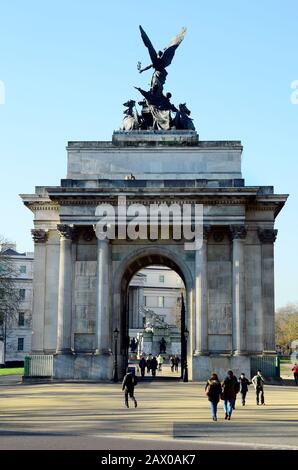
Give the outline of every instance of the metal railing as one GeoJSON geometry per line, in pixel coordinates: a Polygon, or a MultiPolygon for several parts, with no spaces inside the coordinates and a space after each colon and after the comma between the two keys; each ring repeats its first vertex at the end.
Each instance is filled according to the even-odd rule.
{"type": "Polygon", "coordinates": [[[24,377],[53,377],[53,355],[32,355],[25,357],[24,368],[24,377]]]}
{"type": "Polygon", "coordinates": [[[257,374],[257,370],[261,370],[262,371],[262,375],[269,378],[269,377],[274,378],[279,378],[280,376],[280,360],[278,356],[255,356],[251,357],[251,377],[252,377],[257,374]]]}

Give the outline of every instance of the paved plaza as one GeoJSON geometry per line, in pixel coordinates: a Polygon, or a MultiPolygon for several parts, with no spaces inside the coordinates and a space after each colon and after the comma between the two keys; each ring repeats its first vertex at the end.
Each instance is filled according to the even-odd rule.
{"type": "Polygon", "coordinates": [[[76,383],[63,383],[32,385],[21,384],[19,377],[2,377],[0,384],[1,405],[0,410],[0,449],[161,449],[202,449],[207,448],[272,449],[298,449],[298,387],[267,386],[265,392],[266,406],[256,406],[252,386],[248,395],[247,406],[242,407],[238,399],[235,411],[230,422],[224,420],[222,406],[219,407],[219,420],[215,423],[211,421],[209,405],[204,393],[204,383],[161,381],[150,381],[139,383],[136,389],[138,408],[125,409],[120,384],[76,383]]]}

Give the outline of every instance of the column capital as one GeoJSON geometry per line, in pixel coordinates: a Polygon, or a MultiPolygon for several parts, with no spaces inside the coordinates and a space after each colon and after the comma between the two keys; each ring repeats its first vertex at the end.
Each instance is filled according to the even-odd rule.
{"type": "Polygon", "coordinates": [[[32,228],[31,233],[34,243],[44,243],[46,242],[48,237],[48,233],[46,230],[42,229],[33,229],[32,228]]]}
{"type": "Polygon", "coordinates": [[[277,235],[278,231],[277,229],[265,229],[259,228],[258,230],[258,234],[259,238],[262,243],[274,243],[276,240],[277,235]]]}
{"type": "Polygon", "coordinates": [[[243,225],[230,225],[230,236],[232,240],[238,239],[243,240],[245,239],[247,234],[247,230],[245,226],[243,225]]]}
{"type": "Polygon", "coordinates": [[[205,225],[204,223],[203,228],[203,240],[207,240],[210,232],[211,230],[211,225],[207,224],[209,225],[205,225]]]}
{"type": "Polygon", "coordinates": [[[76,228],[66,224],[58,224],[57,227],[58,232],[59,232],[61,237],[65,239],[73,240],[75,237],[77,233],[77,229],[76,228]]]}

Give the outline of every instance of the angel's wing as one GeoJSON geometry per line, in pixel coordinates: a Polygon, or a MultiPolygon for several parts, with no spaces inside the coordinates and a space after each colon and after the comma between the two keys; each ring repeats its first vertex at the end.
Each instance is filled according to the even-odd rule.
{"type": "Polygon", "coordinates": [[[162,59],[164,67],[166,67],[170,65],[174,56],[175,52],[177,48],[184,38],[187,29],[184,27],[171,41],[167,47],[165,49],[163,53],[162,59]]]}
{"type": "Polygon", "coordinates": [[[152,63],[156,62],[157,54],[149,38],[141,26],[141,24],[139,27],[141,34],[142,39],[149,52],[152,63]]]}

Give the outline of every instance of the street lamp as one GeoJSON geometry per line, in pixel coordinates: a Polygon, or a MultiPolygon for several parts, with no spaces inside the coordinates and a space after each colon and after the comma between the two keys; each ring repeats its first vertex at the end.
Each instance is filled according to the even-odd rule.
{"type": "Polygon", "coordinates": [[[185,361],[184,364],[183,382],[188,382],[188,372],[187,355],[187,344],[189,333],[188,328],[187,330],[187,326],[184,331],[184,340],[185,344],[184,345],[184,351],[185,355],[184,360],[185,361]]]}
{"type": "Polygon", "coordinates": [[[113,380],[114,382],[118,382],[118,371],[117,354],[117,342],[119,334],[119,331],[116,327],[113,333],[114,339],[114,373],[113,380]]]}

